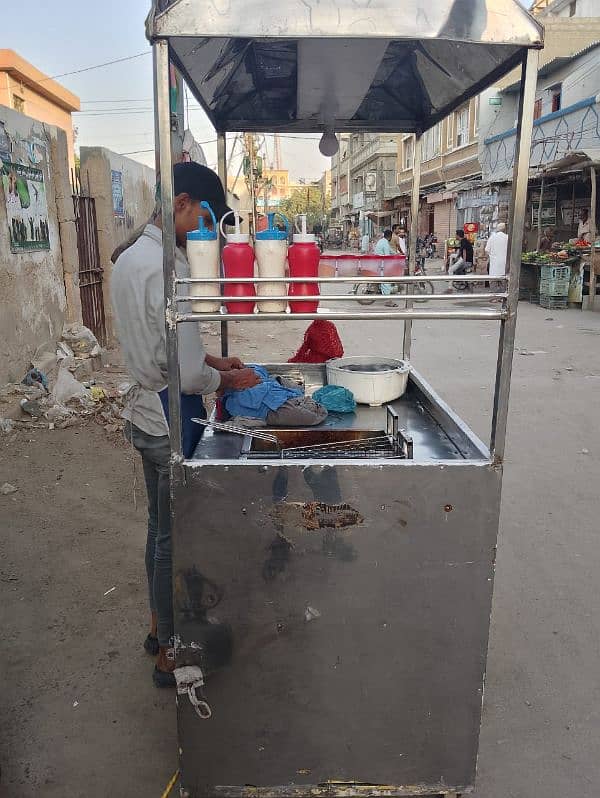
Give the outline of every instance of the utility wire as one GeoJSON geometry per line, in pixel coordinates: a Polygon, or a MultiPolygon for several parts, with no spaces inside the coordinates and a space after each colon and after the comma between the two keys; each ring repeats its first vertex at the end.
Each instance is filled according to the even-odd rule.
{"type": "Polygon", "coordinates": [[[40,83],[72,75],[79,74],[101,68],[108,66],[133,60],[151,54],[152,50],[146,50],[146,51],[133,55],[91,66],[51,76],[37,81],[40,83]]]}

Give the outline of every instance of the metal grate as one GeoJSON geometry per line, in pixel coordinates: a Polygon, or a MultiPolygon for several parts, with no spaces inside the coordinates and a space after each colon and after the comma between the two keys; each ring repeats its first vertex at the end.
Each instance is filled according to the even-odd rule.
{"type": "Polygon", "coordinates": [[[400,439],[385,435],[376,437],[344,442],[337,442],[307,446],[285,448],[281,450],[281,457],[284,459],[288,458],[299,459],[324,458],[329,459],[362,458],[405,458],[409,456],[407,450],[400,439]]]}

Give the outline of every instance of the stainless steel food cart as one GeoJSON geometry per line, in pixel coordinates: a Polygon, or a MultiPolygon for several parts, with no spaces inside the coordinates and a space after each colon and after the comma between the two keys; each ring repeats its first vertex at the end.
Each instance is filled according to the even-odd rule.
{"type": "MultiPolygon", "coordinates": [[[[542,28],[514,0],[410,0],[401,4],[380,0],[282,0],[274,5],[258,0],[158,1],[147,22],[154,49],[156,110],[160,152],[171,447],[176,665],[195,674],[177,697],[182,796],[265,797],[273,798],[444,795],[467,792],[474,784],[484,682],[518,292],[518,280],[538,57],[542,28]],[[413,368],[405,396],[383,408],[360,407],[353,416],[332,415],[316,430],[270,430],[275,439],[254,439],[209,429],[191,459],[182,458],[177,325],[219,320],[225,333],[227,315],[183,313],[181,302],[188,291],[201,297],[203,281],[175,277],[169,63],[174,63],[216,127],[220,177],[226,179],[226,134],[231,131],[382,131],[415,133],[410,270],[415,262],[422,134],[459,106],[514,68],[521,67],[521,93],[510,220],[509,277],[494,309],[481,307],[481,291],[450,297],[462,303],[449,309],[445,294],[419,298],[429,304],[414,305],[410,291],[415,275],[385,279],[408,286],[402,307],[358,311],[347,292],[327,293],[327,304],[339,309],[316,314],[252,314],[234,317],[249,322],[313,319],[396,320],[404,324],[401,357],[410,359],[412,320],[484,319],[501,324],[490,445],[482,442],[413,368]]],[[[324,366],[272,364],[268,368],[298,381],[309,391],[325,382],[324,366]]],[[[486,276],[470,276],[467,281],[480,286],[486,276]]],[[[339,278],[322,278],[321,283],[344,284],[339,278]]],[[[221,279],[225,299],[229,281],[221,279]]]]}

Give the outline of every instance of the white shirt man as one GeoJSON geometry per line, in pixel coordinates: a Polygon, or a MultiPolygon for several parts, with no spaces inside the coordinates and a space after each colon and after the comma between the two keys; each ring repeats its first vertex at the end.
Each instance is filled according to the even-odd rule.
{"type": "Polygon", "coordinates": [[[508,237],[505,231],[505,225],[501,223],[497,225],[496,231],[491,234],[486,244],[485,251],[489,258],[489,277],[504,277],[506,273],[506,263],[507,257],[508,237]]]}
{"type": "Polygon", "coordinates": [[[367,232],[362,236],[361,243],[361,253],[364,254],[368,254],[370,245],[370,237],[367,232]]]}

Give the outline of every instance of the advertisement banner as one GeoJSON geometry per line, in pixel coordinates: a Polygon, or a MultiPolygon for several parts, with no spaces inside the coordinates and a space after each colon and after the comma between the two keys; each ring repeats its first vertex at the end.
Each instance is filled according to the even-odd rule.
{"type": "Polygon", "coordinates": [[[50,249],[47,201],[43,170],[36,167],[2,160],[2,181],[7,211],[7,216],[12,253],[18,253],[26,251],[50,249]]]}
{"type": "Polygon", "coordinates": [[[121,218],[125,217],[124,206],[123,191],[122,176],[122,172],[114,170],[111,170],[112,194],[114,215],[121,218]]]}

